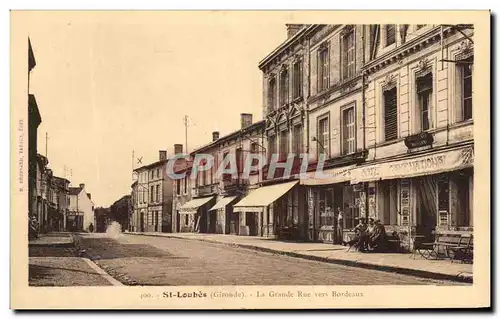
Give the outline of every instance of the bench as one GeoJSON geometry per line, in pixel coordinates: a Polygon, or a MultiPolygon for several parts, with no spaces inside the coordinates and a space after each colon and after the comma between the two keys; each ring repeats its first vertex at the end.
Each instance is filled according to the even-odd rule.
{"type": "Polygon", "coordinates": [[[402,248],[401,247],[401,241],[399,236],[397,232],[395,231],[391,233],[387,233],[388,249],[390,251],[397,252],[401,252],[402,248]]]}
{"type": "Polygon", "coordinates": [[[450,250],[453,252],[453,256],[451,260],[453,263],[455,260],[459,260],[462,262],[472,263],[473,259],[473,236],[471,235],[469,236],[465,235],[461,237],[461,241],[458,246],[454,247],[450,247],[450,250]]]}
{"type": "Polygon", "coordinates": [[[454,249],[465,246],[465,241],[468,240],[466,237],[459,234],[437,234],[434,242],[427,242],[421,243],[413,249],[426,259],[454,258],[454,249]]]}

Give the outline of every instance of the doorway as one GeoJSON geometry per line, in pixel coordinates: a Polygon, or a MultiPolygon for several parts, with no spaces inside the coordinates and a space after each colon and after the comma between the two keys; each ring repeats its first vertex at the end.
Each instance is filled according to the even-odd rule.
{"type": "MultiPolygon", "coordinates": [[[[431,239],[436,228],[437,218],[437,206],[438,198],[442,201],[449,201],[449,192],[448,181],[444,179],[438,181],[432,176],[425,176],[423,177],[417,178],[417,190],[418,196],[417,207],[417,232],[423,235],[427,238],[431,239]],[[440,190],[438,195],[437,188],[439,182],[440,186],[440,190]]],[[[447,203],[443,202],[438,205],[448,207],[447,203]]]]}

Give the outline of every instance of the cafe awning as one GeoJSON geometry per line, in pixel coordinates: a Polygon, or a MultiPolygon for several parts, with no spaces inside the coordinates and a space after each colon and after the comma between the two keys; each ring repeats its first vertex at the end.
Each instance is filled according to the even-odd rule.
{"type": "Polygon", "coordinates": [[[325,170],[321,172],[312,171],[307,173],[307,174],[303,179],[301,176],[300,183],[301,185],[314,186],[326,185],[346,182],[351,180],[351,172],[357,165],[349,165],[325,170]]]}
{"type": "Polygon", "coordinates": [[[472,145],[468,146],[416,156],[411,158],[368,165],[358,167],[351,172],[351,184],[355,184],[362,182],[403,178],[407,178],[440,173],[463,169],[469,167],[473,167],[474,155],[474,149],[472,145]]]}
{"type": "Polygon", "coordinates": [[[210,210],[214,210],[221,209],[225,208],[225,206],[231,204],[231,202],[235,201],[237,197],[235,196],[226,196],[228,197],[224,197],[217,202],[210,210]]]}
{"type": "Polygon", "coordinates": [[[199,198],[191,199],[193,200],[187,202],[179,208],[179,213],[189,214],[193,214],[196,213],[197,209],[202,206],[209,202],[210,200],[214,198],[214,196],[210,196],[210,197],[199,198]]]}
{"type": "Polygon", "coordinates": [[[233,212],[245,212],[249,211],[256,212],[263,211],[263,208],[269,205],[278,199],[285,194],[292,188],[300,182],[298,181],[284,183],[261,187],[256,189],[252,191],[243,199],[233,206],[233,212]]]}

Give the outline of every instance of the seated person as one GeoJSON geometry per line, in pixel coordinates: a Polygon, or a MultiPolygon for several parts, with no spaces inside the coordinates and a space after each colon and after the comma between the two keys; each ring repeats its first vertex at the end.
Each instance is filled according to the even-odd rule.
{"type": "Polygon", "coordinates": [[[371,249],[378,251],[386,250],[388,247],[388,241],[386,231],[384,225],[380,222],[382,221],[378,220],[374,222],[374,226],[375,226],[372,232],[369,237],[369,245],[371,249]]]}
{"type": "Polygon", "coordinates": [[[353,246],[353,245],[361,251],[365,251],[367,243],[368,243],[368,235],[367,230],[368,226],[366,222],[365,218],[360,218],[359,221],[358,225],[354,226],[355,237],[351,240],[348,242],[343,241],[343,244],[346,245],[353,246]]]}

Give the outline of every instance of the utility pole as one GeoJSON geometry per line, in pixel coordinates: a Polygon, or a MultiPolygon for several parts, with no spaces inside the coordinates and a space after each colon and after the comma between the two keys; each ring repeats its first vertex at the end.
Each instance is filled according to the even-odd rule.
{"type": "Polygon", "coordinates": [[[48,146],[48,132],[46,132],[45,139],[46,139],[45,152],[45,156],[48,160],[48,152],[47,154],[48,146]]]}
{"type": "Polygon", "coordinates": [[[186,114],[184,117],[185,133],[185,151],[187,155],[188,153],[188,132],[189,118],[186,114]]]}

